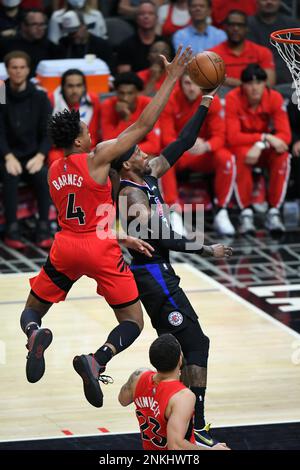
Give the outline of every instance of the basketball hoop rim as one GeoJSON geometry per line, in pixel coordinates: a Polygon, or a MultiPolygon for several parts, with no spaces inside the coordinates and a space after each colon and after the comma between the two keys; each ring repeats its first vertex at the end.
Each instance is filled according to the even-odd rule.
{"type": "Polygon", "coordinates": [[[292,29],[287,29],[279,30],[275,31],[270,34],[270,38],[274,41],[279,43],[294,44],[300,44],[300,38],[299,40],[291,39],[286,38],[276,37],[276,35],[286,34],[288,33],[292,33],[300,36],[300,28],[290,28],[292,29]]]}

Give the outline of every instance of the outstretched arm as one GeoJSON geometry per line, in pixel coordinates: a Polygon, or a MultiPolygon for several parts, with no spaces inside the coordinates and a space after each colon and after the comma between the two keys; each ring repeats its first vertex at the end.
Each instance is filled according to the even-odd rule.
{"type": "Polygon", "coordinates": [[[180,46],[175,57],[170,64],[163,55],[161,57],[164,62],[167,75],[162,85],[156,95],[147,106],[139,117],[137,121],[120,134],[117,138],[107,141],[98,144],[94,153],[93,166],[102,166],[111,162],[130,149],[134,145],[141,141],[153,127],[166,104],[178,78],[182,75],[188,62],[190,61],[192,52],[190,47],[186,48],[182,54],[182,46],[180,46]]]}
{"type": "Polygon", "coordinates": [[[221,84],[213,90],[209,91],[209,94],[204,94],[199,107],[196,112],[183,128],[175,141],[170,144],[162,151],[160,156],[151,160],[149,163],[152,168],[152,175],[158,178],[164,175],[170,167],[174,165],[184,152],[190,149],[195,143],[207,114],[209,108],[213,98],[222,84],[221,84]]]}
{"type": "MultiPolygon", "coordinates": [[[[197,241],[196,238],[187,238],[183,236],[177,236],[173,230],[169,230],[162,221],[156,212],[151,212],[148,199],[144,192],[139,188],[126,188],[121,191],[118,203],[121,220],[129,222],[137,217],[140,223],[143,227],[147,227],[148,241],[155,240],[155,243],[160,245],[165,249],[178,252],[184,252],[200,254],[203,257],[228,258],[232,256],[234,250],[230,247],[222,244],[216,244],[208,246],[197,241]]],[[[137,233],[129,233],[129,235],[136,237],[140,234],[137,233]]],[[[136,225],[132,225],[134,231],[137,228],[136,225]]],[[[148,242],[146,247],[150,252],[148,242]]],[[[131,225],[128,226],[130,232],[131,225]]],[[[145,254],[149,256],[146,252],[145,254]]]]}

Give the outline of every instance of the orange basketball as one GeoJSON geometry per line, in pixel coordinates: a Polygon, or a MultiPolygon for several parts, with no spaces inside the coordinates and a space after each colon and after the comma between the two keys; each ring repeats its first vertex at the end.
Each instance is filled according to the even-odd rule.
{"type": "Polygon", "coordinates": [[[217,54],[211,51],[205,51],[196,55],[187,66],[187,70],[190,77],[198,86],[204,89],[212,89],[219,85],[224,79],[225,73],[225,65],[223,59],[217,54]]]}

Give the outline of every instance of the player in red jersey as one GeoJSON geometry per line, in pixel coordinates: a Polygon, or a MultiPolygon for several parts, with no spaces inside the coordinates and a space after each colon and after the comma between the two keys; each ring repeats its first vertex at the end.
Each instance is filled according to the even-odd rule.
{"type": "Polygon", "coordinates": [[[102,142],[91,153],[91,141],[87,125],[80,121],[79,112],[66,110],[51,117],[49,124],[49,134],[56,146],[64,149],[65,157],[54,162],[49,171],[48,179],[52,198],[58,212],[58,218],[61,229],[56,235],[49,257],[39,274],[30,280],[31,290],[20,320],[22,328],[28,338],[27,347],[29,351],[26,368],[28,382],[36,382],[43,376],[45,368],[44,352],[52,340],[52,332],[46,328],[40,328],[41,320],[53,303],[64,300],[73,283],[84,275],[97,280],[97,293],[102,294],[114,311],[119,324],[109,335],[106,342],[93,354],[76,356],[73,361],[73,366],[82,379],[86,398],[94,406],[101,407],[103,403],[103,396],[99,383],[106,365],[113,356],[130,346],[139,335],[143,327],[143,317],[137,289],[133,276],[123,259],[121,251],[111,229],[113,206],[111,195],[111,185],[108,177],[112,162],[128,151],[129,159],[136,145],[152,128],[164,107],[177,80],[182,75],[191,56],[191,51],[188,46],[181,55],[181,46],[171,64],[162,56],[166,68],[167,76],[159,91],[140,116],[138,120],[123,132],[115,139],[102,142]]]}
{"type": "Polygon", "coordinates": [[[225,443],[219,443],[211,447],[199,446],[195,444],[193,424],[193,417],[195,401],[195,396],[180,380],[180,372],[183,360],[183,356],[180,345],[176,338],[170,334],[163,334],[150,345],[149,358],[152,365],[156,368],[157,372],[147,369],[139,369],[134,372],[120,390],[119,401],[123,407],[135,402],[136,414],[140,427],[143,449],[149,450],[229,450],[225,443]]]}

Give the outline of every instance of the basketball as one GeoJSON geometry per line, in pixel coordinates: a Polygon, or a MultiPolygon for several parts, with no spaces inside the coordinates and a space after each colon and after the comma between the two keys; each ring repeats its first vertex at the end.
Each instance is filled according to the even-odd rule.
{"type": "Polygon", "coordinates": [[[204,89],[213,89],[219,85],[224,79],[225,73],[225,65],[223,59],[217,54],[211,51],[205,51],[198,54],[188,63],[187,70],[190,77],[198,86],[204,89]]]}

